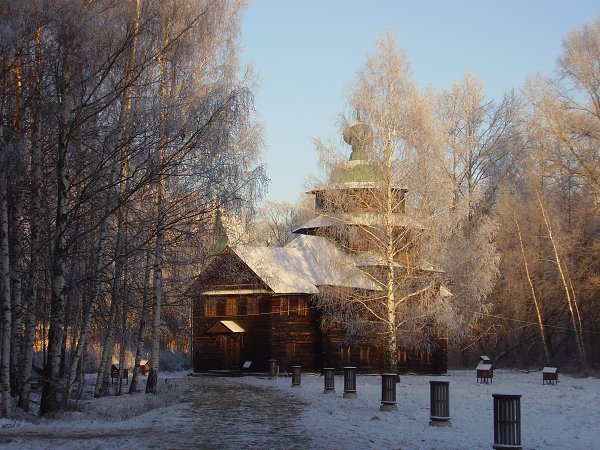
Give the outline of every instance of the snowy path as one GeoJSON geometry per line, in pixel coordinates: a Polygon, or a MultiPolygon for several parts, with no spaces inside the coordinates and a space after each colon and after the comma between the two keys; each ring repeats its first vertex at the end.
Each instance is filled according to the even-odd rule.
{"type": "Polygon", "coordinates": [[[10,449],[67,449],[144,448],[148,449],[177,448],[226,449],[231,448],[273,448],[304,449],[314,447],[309,437],[294,423],[301,412],[297,400],[292,401],[281,391],[245,384],[230,384],[224,379],[205,377],[181,379],[177,382],[187,384],[185,402],[166,408],[160,408],[131,419],[117,422],[90,422],[38,424],[0,430],[0,447],[10,449]]]}
{"type": "Polygon", "coordinates": [[[336,394],[323,395],[323,376],[303,374],[301,387],[292,388],[290,378],[274,380],[251,376],[240,378],[186,377],[182,373],[166,375],[158,396],[128,395],[89,400],[82,403],[80,412],[64,413],[53,419],[10,422],[0,419],[0,448],[27,450],[38,449],[241,449],[258,449],[439,450],[490,449],[493,443],[492,393],[522,394],[522,441],[524,450],[596,450],[600,448],[600,379],[596,377],[577,378],[561,374],[559,385],[542,385],[541,372],[497,370],[492,384],[477,384],[474,370],[458,370],[439,378],[450,383],[451,427],[429,427],[429,376],[404,375],[397,387],[398,412],[380,412],[381,386],[380,376],[359,375],[357,381],[358,399],[343,399],[343,377],[336,375],[336,394]]]}

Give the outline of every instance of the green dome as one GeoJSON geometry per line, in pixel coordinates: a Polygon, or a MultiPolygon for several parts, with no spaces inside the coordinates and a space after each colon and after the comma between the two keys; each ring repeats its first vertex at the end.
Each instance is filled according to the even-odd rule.
{"type": "Polygon", "coordinates": [[[330,180],[335,183],[362,182],[372,182],[380,180],[380,176],[378,171],[369,161],[368,151],[372,144],[373,140],[373,135],[371,127],[366,123],[359,119],[344,128],[343,133],[343,140],[352,147],[352,152],[350,156],[349,161],[334,169],[330,180]]]}
{"type": "Polygon", "coordinates": [[[347,164],[339,167],[334,170],[331,177],[331,181],[335,183],[360,182],[370,182],[379,181],[381,178],[377,170],[372,165],[367,162],[363,164],[347,164]]]}
{"type": "Polygon", "coordinates": [[[358,120],[345,127],[343,134],[344,141],[352,147],[352,152],[350,156],[350,161],[363,160],[368,160],[368,149],[372,144],[373,138],[373,134],[370,126],[364,122],[358,120]]]}

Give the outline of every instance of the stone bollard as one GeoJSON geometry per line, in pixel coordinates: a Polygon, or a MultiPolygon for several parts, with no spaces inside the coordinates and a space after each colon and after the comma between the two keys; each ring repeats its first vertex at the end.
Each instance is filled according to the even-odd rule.
{"type": "Polygon", "coordinates": [[[301,366],[292,366],[292,387],[296,387],[300,386],[301,382],[301,366]]]}
{"type": "Polygon", "coordinates": [[[357,398],[356,385],[356,367],[344,367],[344,391],[343,398],[357,398]]]}
{"type": "Polygon", "coordinates": [[[335,393],[335,387],[334,368],[325,368],[323,369],[324,375],[324,394],[335,393]]]}
{"type": "Polygon", "coordinates": [[[277,376],[277,360],[275,359],[269,359],[269,367],[268,378],[271,379],[275,379],[277,376]]]}
{"type": "Polygon", "coordinates": [[[429,426],[451,426],[450,419],[449,394],[449,382],[445,381],[430,381],[430,419],[429,426]]]}
{"type": "Polygon", "coordinates": [[[494,424],[494,449],[522,449],[521,440],[521,424],[520,403],[521,395],[493,394],[494,424]]]}
{"type": "Polygon", "coordinates": [[[397,375],[394,373],[383,373],[382,376],[382,393],[380,411],[397,411],[396,398],[396,385],[397,375]]]}

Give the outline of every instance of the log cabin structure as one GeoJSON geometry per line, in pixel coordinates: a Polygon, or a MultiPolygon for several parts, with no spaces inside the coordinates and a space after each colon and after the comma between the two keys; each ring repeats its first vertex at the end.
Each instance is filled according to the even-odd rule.
{"type": "MultiPolygon", "coordinates": [[[[324,327],[322,313],[315,306],[314,297],[321,289],[330,287],[355,292],[376,292],[382,288],[373,279],[384,263],[375,250],[369,229],[382,223],[377,208],[377,193],[380,189],[378,171],[368,162],[369,127],[359,121],[344,129],[344,140],[353,147],[350,160],[333,172],[329,185],[313,191],[316,217],[294,230],[295,238],[284,247],[228,246],[210,263],[194,281],[189,291],[193,299],[193,365],[195,371],[224,370],[239,370],[246,361],[251,361],[253,370],[267,370],[270,359],[276,359],[282,370],[290,371],[292,365],[301,365],[303,370],[320,370],[324,367],[340,368],[351,365],[363,371],[382,371],[385,365],[383,343],[374,338],[352,340],[339,328],[324,327]]],[[[429,352],[398,348],[399,370],[424,373],[445,373],[447,369],[447,340],[437,338],[435,348],[429,352]]],[[[419,226],[405,215],[404,204],[406,189],[393,187],[392,194],[394,202],[393,226],[399,235],[419,226]]],[[[408,245],[407,250],[398,254],[397,263],[400,268],[410,264],[426,266],[412,258],[408,245]]],[[[448,290],[440,286],[440,295],[451,295],[448,290]]],[[[434,270],[424,266],[422,271],[434,270]]]]}

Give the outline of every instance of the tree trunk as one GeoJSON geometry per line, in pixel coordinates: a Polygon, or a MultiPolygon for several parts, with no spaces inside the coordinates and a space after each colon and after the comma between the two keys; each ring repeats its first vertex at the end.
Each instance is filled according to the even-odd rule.
{"type": "Polygon", "coordinates": [[[553,233],[551,227],[550,222],[539,194],[537,198],[548,233],[553,249],[556,264],[560,274],[566,297],[568,307],[570,314],[576,341],[579,359],[580,368],[585,366],[586,363],[585,352],[581,331],[577,324],[576,318],[576,314],[574,310],[578,308],[575,298],[572,298],[565,276],[553,233]]]}
{"type": "Polygon", "coordinates": [[[144,331],[147,320],[147,313],[150,279],[149,281],[150,271],[149,262],[150,256],[150,252],[146,251],[146,262],[144,272],[145,272],[144,279],[142,299],[142,308],[140,314],[141,315],[136,342],[136,351],[134,363],[132,379],[130,384],[129,393],[131,394],[136,392],[137,390],[139,375],[139,367],[141,363],[141,356],[142,352],[144,331]]]}
{"type": "Polygon", "coordinates": [[[29,398],[31,387],[31,371],[32,365],[38,302],[38,291],[40,267],[40,243],[42,190],[42,166],[43,162],[42,143],[42,122],[40,118],[41,102],[41,50],[42,36],[41,29],[37,28],[35,36],[35,75],[32,82],[33,100],[30,110],[31,124],[30,187],[30,240],[29,287],[27,303],[27,317],[22,345],[22,352],[20,372],[20,380],[21,386],[19,394],[18,406],[27,412],[29,408],[29,398]]]}
{"type": "Polygon", "coordinates": [[[528,263],[526,256],[520,228],[519,224],[517,219],[515,217],[515,222],[517,230],[519,240],[520,248],[523,259],[526,276],[528,280],[532,295],[536,312],[538,323],[540,329],[540,333],[542,340],[546,363],[547,365],[551,364],[550,354],[546,340],[546,335],[541,311],[531,276],[528,263]]]}
{"type": "Polygon", "coordinates": [[[115,292],[119,289],[116,274],[115,276],[112,291],[109,318],[106,338],[103,345],[101,358],[98,371],[94,393],[94,397],[96,398],[108,395],[108,390],[110,371],[112,363],[112,358],[114,347],[114,331],[117,313],[117,300],[115,292]]]}
{"type": "Polygon", "coordinates": [[[127,271],[125,271],[125,278],[124,283],[126,292],[122,296],[121,318],[122,322],[121,327],[121,338],[119,356],[119,367],[117,384],[116,389],[116,395],[122,395],[122,384],[125,366],[125,358],[127,339],[126,337],[127,333],[127,316],[129,301],[129,296],[127,284],[127,271]]]}
{"type": "MultiPolygon", "coordinates": [[[[160,59],[161,76],[160,93],[160,121],[161,133],[159,146],[157,154],[157,165],[159,169],[159,178],[156,189],[155,202],[156,214],[156,238],[154,256],[153,279],[153,284],[152,331],[151,335],[152,339],[150,369],[146,386],[146,393],[157,393],[158,372],[159,368],[160,336],[161,311],[162,297],[162,280],[164,240],[164,213],[164,192],[166,183],[163,164],[164,165],[167,140],[165,118],[165,108],[166,90],[167,64],[163,55],[160,59]]],[[[167,42],[166,37],[163,41],[167,42]]]]}
{"type": "Polygon", "coordinates": [[[11,397],[10,368],[11,334],[11,320],[12,322],[11,303],[10,263],[9,248],[9,234],[7,188],[7,146],[2,125],[0,125],[0,145],[2,146],[0,156],[0,304],[2,316],[1,317],[2,323],[0,344],[1,348],[0,369],[0,381],[1,397],[0,416],[7,419],[10,415],[11,409],[10,405],[11,397]]]}
{"type": "Polygon", "coordinates": [[[11,290],[12,329],[11,336],[11,360],[10,364],[11,382],[11,394],[15,395],[19,388],[18,368],[20,360],[20,356],[22,333],[22,288],[21,279],[23,271],[22,240],[22,228],[19,223],[22,219],[23,195],[23,175],[21,171],[22,146],[24,141],[23,110],[23,95],[22,56],[17,56],[14,71],[14,87],[15,95],[14,117],[13,121],[15,130],[17,150],[15,154],[15,169],[12,178],[14,185],[14,198],[12,220],[10,230],[12,234],[10,254],[12,267],[11,274],[12,285],[11,290]]]}
{"type": "Polygon", "coordinates": [[[66,82],[70,77],[65,62],[63,68],[64,73],[59,83],[61,106],[61,122],[59,126],[59,135],[57,153],[57,198],[54,251],[52,258],[52,287],[50,311],[50,326],[48,334],[48,358],[45,370],[45,376],[40,407],[40,414],[42,415],[59,409],[59,375],[65,331],[65,310],[67,294],[66,274],[67,254],[67,244],[66,235],[68,219],[70,182],[68,173],[69,145],[68,116],[70,112],[67,104],[68,92],[66,82]]]}
{"type": "MultiPolygon", "coordinates": [[[[89,302],[84,313],[79,339],[75,348],[71,355],[63,403],[66,408],[72,396],[72,390],[77,374],[78,367],[81,367],[85,349],[87,348],[89,332],[97,303],[100,297],[101,289],[101,282],[98,275],[102,272],[104,261],[102,257],[102,251],[106,238],[108,228],[106,219],[104,219],[99,231],[97,248],[95,254],[96,261],[95,268],[95,273],[97,277],[94,283],[89,302]]],[[[84,381],[80,379],[80,384],[84,381]]]]}
{"type": "Polygon", "coordinates": [[[163,259],[164,237],[164,203],[162,198],[164,185],[164,178],[161,174],[156,200],[158,213],[157,216],[157,232],[154,255],[153,280],[152,329],[151,335],[152,339],[152,343],[150,361],[150,369],[146,386],[146,393],[157,393],[158,372],[159,368],[160,336],[162,294],[162,277],[163,259]]]}
{"type": "MultiPolygon", "coordinates": [[[[12,318],[11,347],[11,361],[10,365],[11,381],[11,394],[16,395],[19,391],[21,381],[18,376],[19,374],[19,365],[21,358],[21,345],[23,334],[23,319],[22,288],[21,277],[23,272],[22,237],[22,228],[19,224],[22,219],[22,188],[16,186],[15,204],[13,209],[12,228],[13,236],[11,240],[13,244],[10,252],[13,269],[11,276],[11,294],[12,298],[11,302],[12,318]]],[[[23,179],[19,177],[19,186],[23,179]]]]}
{"type": "Polygon", "coordinates": [[[398,374],[397,331],[396,304],[395,291],[396,287],[395,274],[396,267],[395,260],[396,245],[395,240],[393,222],[394,207],[393,200],[393,188],[391,176],[393,172],[392,161],[392,149],[386,150],[386,166],[385,181],[386,185],[385,198],[385,232],[386,246],[385,250],[387,279],[386,284],[387,305],[386,303],[387,314],[386,318],[387,326],[386,371],[390,373],[398,374]]]}

